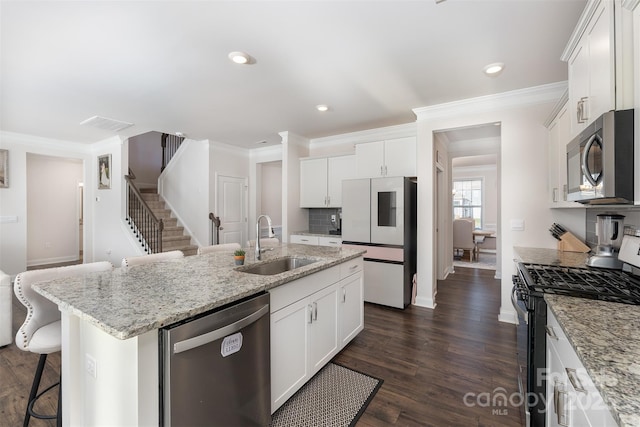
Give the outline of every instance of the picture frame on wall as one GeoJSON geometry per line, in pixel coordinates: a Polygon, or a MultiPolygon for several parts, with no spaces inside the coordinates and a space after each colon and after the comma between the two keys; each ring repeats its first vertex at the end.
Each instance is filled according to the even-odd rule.
{"type": "Polygon", "coordinates": [[[0,188],[9,188],[8,175],[8,161],[9,151],[5,149],[0,149],[0,188]]]}
{"type": "Polygon", "coordinates": [[[98,156],[98,189],[111,189],[111,154],[106,154],[104,155],[98,156]]]}

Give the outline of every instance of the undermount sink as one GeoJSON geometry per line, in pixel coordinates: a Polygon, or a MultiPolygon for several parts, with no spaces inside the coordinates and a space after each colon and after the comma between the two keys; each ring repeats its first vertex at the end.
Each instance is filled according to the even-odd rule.
{"type": "Polygon", "coordinates": [[[289,271],[317,262],[317,260],[290,256],[245,267],[239,268],[238,271],[246,273],[262,275],[273,275],[289,271]]]}

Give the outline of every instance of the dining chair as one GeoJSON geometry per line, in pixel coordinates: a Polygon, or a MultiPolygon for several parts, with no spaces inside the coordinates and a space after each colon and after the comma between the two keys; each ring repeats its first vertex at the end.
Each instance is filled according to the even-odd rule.
{"type": "Polygon", "coordinates": [[[128,257],[124,257],[121,263],[121,267],[127,267],[146,264],[160,262],[175,259],[179,259],[184,257],[184,253],[178,249],[173,251],[163,252],[153,254],[138,256],[128,257]]]}
{"type": "Polygon", "coordinates": [[[457,250],[470,251],[470,261],[474,262],[475,248],[475,240],[473,234],[474,225],[473,220],[461,218],[463,219],[455,219],[453,222],[453,249],[457,250]]]}
{"type": "Polygon", "coordinates": [[[60,384],[60,380],[39,393],[38,392],[47,357],[46,355],[61,351],[61,314],[57,305],[36,292],[31,288],[34,283],[56,279],[62,279],[94,272],[109,271],[114,267],[107,261],[28,271],[17,275],[14,284],[14,291],[17,298],[27,309],[26,319],[16,334],[15,343],[19,349],[40,355],[27,404],[23,426],[27,427],[31,418],[46,419],[57,419],[57,426],[61,425],[61,399],[60,388],[58,395],[58,407],[56,415],[44,415],[36,413],[33,408],[34,404],[42,395],[60,384]]]}
{"type": "Polygon", "coordinates": [[[224,243],[226,244],[209,245],[211,246],[200,247],[196,250],[198,255],[212,253],[212,252],[233,251],[241,249],[241,245],[238,243],[224,243]]]}

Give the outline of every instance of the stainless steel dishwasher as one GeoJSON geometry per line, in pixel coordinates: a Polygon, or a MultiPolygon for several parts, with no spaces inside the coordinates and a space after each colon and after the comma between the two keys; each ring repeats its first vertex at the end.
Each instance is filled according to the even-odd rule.
{"type": "Polygon", "coordinates": [[[268,426],[271,420],[270,375],[270,337],[269,294],[265,293],[211,313],[160,330],[161,348],[161,405],[160,412],[163,426],[268,426]]]}

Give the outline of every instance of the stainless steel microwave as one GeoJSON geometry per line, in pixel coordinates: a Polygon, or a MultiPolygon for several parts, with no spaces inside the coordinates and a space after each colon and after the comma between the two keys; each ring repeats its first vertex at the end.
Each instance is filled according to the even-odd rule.
{"type": "Polygon", "coordinates": [[[594,121],[567,145],[567,200],[579,202],[585,204],[630,204],[634,201],[634,109],[607,112],[594,121]]]}

